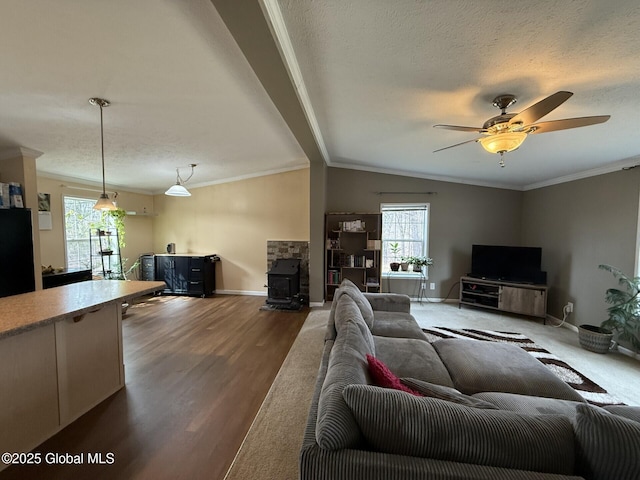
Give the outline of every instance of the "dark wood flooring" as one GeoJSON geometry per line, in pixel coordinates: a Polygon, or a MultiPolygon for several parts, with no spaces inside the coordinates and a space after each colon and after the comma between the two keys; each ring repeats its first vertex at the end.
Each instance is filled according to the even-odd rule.
{"type": "Polygon", "coordinates": [[[166,296],[148,298],[131,307],[123,319],[123,334],[126,386],[33,451],[42,453],[43,461],[40,466],[12,466],[0,473],[0,479],[155,479],[219,479],[223,478],[307,315],[308,309],[298,312],[258,310],[264,303],[264,297],[222,295],[204,299],[198,298],[166,296]],[[46,465],[44,459],[47,453],[84,454],[83,465],[46,465]],[[113,463],[87,465],[88,453],[101,453],[105,462],[113,453],[113,463]]]}

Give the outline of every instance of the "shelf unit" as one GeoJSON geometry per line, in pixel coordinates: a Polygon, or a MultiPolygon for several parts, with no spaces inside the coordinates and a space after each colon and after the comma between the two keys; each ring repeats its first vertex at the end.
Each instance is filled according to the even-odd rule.
{"type": "Polygon", "coordinates": [[[333,299],[334,292],[345,278],[350,280],[359,287],[362,292],[380,293],[381,229],[381,214],[363,213],[328,213],[325,219],[325,237],[326,241],[325,264],[325,298],[328,302],[333,299]]]}
{"type": "Polygon", "coordinates": [[[99,229],[91,229],[90,241],[91,261],[91,270],[93,274],[100,275],[104,279],[112,279],[125,280],[123,272],[122,262],[119,244],[119,237],[117,231],[107,231],[99,229]]]}
{"type": "Polygon", "coordinates": [[[525,284],[490,280],[471,277],[460,277],[460,288],[459,307],[466,305],[514,313],[542,318],[546,318],[547,306],[547,285],[525,284]]]}

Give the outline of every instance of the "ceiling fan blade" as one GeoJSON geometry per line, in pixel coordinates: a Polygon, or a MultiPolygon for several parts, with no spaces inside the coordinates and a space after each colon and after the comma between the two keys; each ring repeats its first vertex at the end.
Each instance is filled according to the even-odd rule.
{"type": "Polygon", "coordinates": [[[487,131],[487,130],[481,127],[469,127],[465,126],[447,125],[440,124],[432,126],[435,128],[442,128],[450,130],[470,132],[483,133],[487,131]]]}
{"type": "Polygon", "coordinates": [[[448,149],[462,145],[467,143],[476,142],[480,140],[480,138],[484,138],[483,137],[479,137],[479,138],[474,139],[463,142],[446,147],[433,151],[433,153],[440,152],[440,151],[448,149]]]}
{"type": "Polygon", "coordinates": [[[519,113],[509,120],[509,124],[520,123],[523,125],[530,125],[549,113],[570,98],[574,93],[563,90],[549,96],[519,113]]]}
{"type": "Polygon", "coordinates": [[[610,115],[605,115],[601,116],[594,116],[565,119],[538,123],[525,128],[532,128],[531,134],[536,134],[574,128],[598,124],[606,122],[610,117],[610,115]]]}

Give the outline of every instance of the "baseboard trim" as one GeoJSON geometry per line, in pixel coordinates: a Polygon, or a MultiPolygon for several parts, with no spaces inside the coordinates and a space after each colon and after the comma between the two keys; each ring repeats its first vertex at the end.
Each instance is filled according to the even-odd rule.
{"type": "Polygon", "coordinates": [[[213,293],[217,294],[228,295],[237,295],[258,296],[262,296],[266,297],[267,296],[267,292],[261,291],[255,291],[235,290],[217,290],[213,293]]]}

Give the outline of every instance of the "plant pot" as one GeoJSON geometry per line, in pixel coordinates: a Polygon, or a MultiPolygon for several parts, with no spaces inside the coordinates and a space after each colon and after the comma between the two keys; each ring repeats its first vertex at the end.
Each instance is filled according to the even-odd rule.
{"type": "Polygon", "coordinates": [[[405,262],[401,262],[400,265],[402,271],[408,271],[409,264],[405,262]]]}
{"type": "Polygon", "coordinates": [[[391,262],[390,265],[391,270],[395,272],[397,272],[398,271],[400,267],[400,263],[395,262],[391,262]]]}
{"type": "Polygon", "coordinates": [[[422,272],[422,266],[413,265],[413,272],[419,273],[422,272]]]}
{"type": "Polygon", "coordinates": [[[607,353],[613,345],[613,333],[602,329],[601,327],[590,325],[580,325],[578,328],[579,333],[578,333],[580,345],[585,349],[597,353],[607,353]]]}

